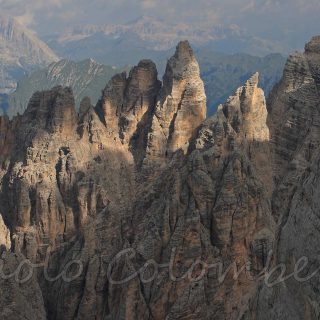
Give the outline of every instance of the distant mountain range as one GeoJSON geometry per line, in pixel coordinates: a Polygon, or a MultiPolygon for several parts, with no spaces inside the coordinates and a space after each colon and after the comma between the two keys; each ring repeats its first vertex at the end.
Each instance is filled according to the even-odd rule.
{"type": "Polygon", "coordinates": [[[58,60],[58,56],[43,42],[35,36],[32,32],[21,25],[13,18],[1,15],[0,16],[0,94],[10,93],[16,89],[17,78],[18,79],[27,73],[40,67],[46,66],[50,63],[58,60]]]}
{"type": "Polygon", "coordinates": [[[122,65],[127,63],[135,64],[140,56],[151,58],[156,60],[160,57],[164,58],[164,52],[168,51],[167,58],[173,53],[172,50],[178,41],[188,39],[194,48],[204,48],[226,53],[230,54],[242,52],[260,56],[276,52],[282,53],[290,51],[290,48],[285,47],[282,43],[259,38],[250,35],[249,33],[235,25],[228,26],[202,27],[185,24],[173,24],[150,17],[144,16],[134,21],[123,25],[109,25],[99,26],[93,25],[81,26],[67,30],[61,34],[54,35],[46,39],[47,43],[61,56],[76,60],[86,58],[90,56],[99,62],[114,65],[122,65]]]}

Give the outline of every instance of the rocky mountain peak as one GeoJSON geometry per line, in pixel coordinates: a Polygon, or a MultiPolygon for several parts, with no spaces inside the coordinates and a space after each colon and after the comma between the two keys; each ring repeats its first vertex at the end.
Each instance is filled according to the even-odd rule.
{"type": "Polygon", "coordinates": [[[206,99],[203,82],[200,77],[200,73],[199,66],[188,41],[182,41],[177,45],[175,53],[168,61],[165,73],[163,79],[162,87],[158,95],[158,99],[152,119],[152,124],[148,136],[146,158],[146,162],[162,160],[181,148],[185,153],[188,149],[189,141],[196,129],[206,117],[206,99]]]}
{"type": "Polygon", "coordinates": [[[257,87],[259,83],[259,72],[257,72],[251,76],[247,81],[245,85],[247,87],[257,87]]]}
{"type": "Polygon", "coordinates": [[[41,261],[49,245],[55,250],[49,256],[50,274],[57,274],[72,258],[80,261],[85,271],[70,284],[60,279],[51,283],[44,281],[41,271],[27,283],[18,285],[11,279],[0,278],[0,286],[4,294],[0,302],[0,317],[6,318],[14,313],[26,318],[46,319],[46,313],[53,319],[200,319],[317,319],[319,308],[318,275],[301,283],[290,277],[276,286],[266,287],[260,276],[282,262],[292,270],[295,262],[305,256],[316,270],[319,263],[319,160],[320,154],[319,65],[314,43],[304,54],[295,54],[288,59],[283,79],[275,89],[269,102],[270,142],[265,96],[259,85],[259,75],[255,74],[222,105],[215,116],[205,120],[205,95],[196,60],[186,44],[179,44],[175,55],[169,61],[163,83],[158,80],[155,66],[150,60],[143,60],[127,74],[118,74],[109,82],[98,105],[94,109],[88,98],[82,101],[79,117],[76,113],[71,89],[60,87],[34,94],[25,113],[11,121],[7,118],[0,118],[1,167],[0,172],[0,251],[7,250],[1,257],[7,271],[16,270],[16,266],[25,256],[33,262],[41,261]],[[222,260],[227,268],[234,261],[236,268],[244,266],[246,271],[235,278],[233,272],[226,274],[222,284],[216,269],[194,269],[197,279],[188,277],[175,282],[170,275],[182,276],[197,261],[211,266],[222,260]],[[131,276],[151,259],[164,266],[172,261],[171,270],[162,267],[149,282],[131,276]],[[124,248],[136,253],[117,258],[124,248]],[[127,277],[131,279],[118,285],[110,281],[127,277]],[[146,175],[143,169],[146,164],[153,165],[146,175]]]}
{"type": "MultiPolygon", "coordinates": [[[[279,83],[270,94],[268,105],[269,114],[268,121],[272,140],[275,148],[276,170],[283,173],[288,169],[288,162],[293,161],[297,152],[304,140],[313,130],[317,130],[319,108],[320,70],[320,36],[313,37],[306,45],[304,53],[295,53],[289,56],[284,70],[283,77],[279,83]]],[[[299,161],[300,165],[305,161],[299,161]]]]}
{"type": "Polygon", "coordinates": [[[190,60],[194,58],[194,56],[192,48],[188,40],[184,40],[186,41],[180,41],[177,46],[176,49],[174,56],[177,59],[181,61],[184,60],[190,59],[190,60]]]}
{"type": "Polygon", "coordinates": [[[132,68],[128,76],[124,73],[114,76],[105,88],[100,106],[107,128],[118,136],[124,144],[128,144],[135,155],[137,164],[158,161],[162,161],[180,148],[186,151],[188,147],[188,142],[195,130],[206,117],[206,99],[203,82],[200,77],[199,65],[188,42],[184,41],[179,43],[174,54],[168,61],[162,84],[158,79],[158,73],[155,64],[150,60],[141,60],[136,67],[132,68]]]}
{"type": "Polygon", "coordinates": [[[118,69],[113,67],[100,64],[92,59],[87,59],[83,61],[76,62],[64,59],[53,63],[47,67],[36,71],[24,77],[18,82],[18,86],[16,91],[8,96],[8,107],[5,113],[10,117],[12,117],[18,113],[22,114],[27,107],[28,102],[34,92],[41,90],[48,90],[59,85],[70,87],[72,88],[77,108],[78,109],[83,98],[89,96],[94,106],[101,97],[101,90],[111,78],[114,75],[122,71],[122,69],[118,69]]]}
{"type": "MultiPolygon", "coordinates": [[[[303,283],[287,278],[277,286],[266,287],[261,276],[280,262],[291,268],[302,257],[307,257],[316,269],[319,264],[319,191],[320,126],[318,76],[320,67],[317,56],[306,53],[290,57],[282,80],[273,92],[269,105],[270,142],[265,96],[259,85],[259,75],[255,74],[224,103],[213,117],[206,119],[206,99],[197,61],[186,43],[182,43],[169,61],[163,83],[158,80],[155,65],[149,60],[143,60],[127,74],[123,73],[114,76],[105,88],[101,100],[94,109],[87,97],[81,102],[80,115],[76,114],[72,90],[60,87],[34,94],[24,114],[11,120],[0,117],[0,250],[7,250],[1,259],[9,272],[25,257],[35,263],[47,259],[50,274],[58,274],[71,260],[80,262],[84,271],[70,283],[62,278],[51,282],[45,280],[41,271],[27,283],[18,284],[12,279],[0,277],[0,285],[5,294],[0,300],[0,318],[8,318],[8,314],[18,314],[25,318],[46,319],[46,313],[52,320],[121,319],[271,319],[316,319],[320,302],[318,289],[310,278],[303,283]],[[152,261],[162,266],[147,283],[142,277],[131,277],[152,261]],[[238,273],[226,272],[221,283],[217,262],[222,262],[223,271],[233,265],[246,271],[238,273]],[[189,268],[201,262],[204,268],[189,268]],[[133,254],[118,256],[129,249],[133,254]],[[188,276],[183,276],[189,270],[194,271],[188,276]],[[54,250],[45,257],[48,248],[54,250]]],[[[74,275],[77,271],[70,267],[66,275],[74,275]]]]}
{"type": "Polygon", "coordinates": [[[102,102],[101,106],[106,125],[108,129],[116,134],[124,143],[128,144],[138,128],[140,121],[144,121],[146,116],[153,109],[161,84],[158,78],[156,66],[151,60],[143,60],[130,70],[129,77],[125,72],[114,76],[109,82],[103,93],[102,102]]]}
{"type": "Polygon", "coordinates": [[[27,108],[22,118],[22,126],[30,132],[30,136],[26,135],[26,131],[22,132],[25,137],[33,137],[32,133],[41,136],[41,131],[43,130],[50,134],[63,134],[63,136],[72,135],[75,131],[77,119],[76,111],[73,93],[71,89],[58,86],[50,90],[35,93],[30,100],[27,108]]]}
{"type": "Polygon", "coordinates": [[[266,102],[263,90],[258,87],[259,81],[259,73],[255,73],[245,84],[236,91],[235,95],[231,96],[223,106],[222,109],[225,115],[229,120],[231,125],[237,133],[239,133],[246,140],[265,141],[269,141],[269,130],[267,126],[267,111],[266,102]]]}
{"type": "MultiPolygon", "coordinates": [[[[209,319],[216,314],[230,314],[240,304],[245,307],[247,301],[240,298],[251,290],[252,282],[239,281],[232,288],[227,281],[220,289],[234,294],[234,298],[216,306],[206,301],[215,301],[222,294],[208,287],[215,286],[211,279],[203,278],[197,287],[187,279],[174,284],[163,270],[152,289],[148,284],[142,289],[139,278],[116,288],[111,286],[94,257],[103,254],[108,262],[124,248],[133,247],[141,261],[152,259],[161,263],[169,261],[173,251],[175,271],[183,271],[192,261],[201,259],[208,264],[220,259],[251,260],[255,269],[262,269],[265,259],[265,251],[272,246],[272,221],[265,192],[260,181],[263,170],[249,152],[257,150],[250,139],[247,147],[245,133],[249,131],[246,121],[252,123],[248,116],[260,109],[262,94],[255,76],[232,97],[218,116],[204,122],[206,115],[206,98],[198,64],[187,43],[178,45],[176,54],[169,60],[166,74],[163,83],[159,82],[154,62],[144,59],[127,74],[123,73],[114,76],[105,88],[100,102],[93,108],[88,98],[83,99],[77,116],[71,88],[58,87],[34,94],[24,114],[19,117],[19,127],[12,140],[2,139],[1,145],[12,143],[15,152],[6,152],[1,166],[0,213],[9,222],[13,249],[35,262],[43,257],[49,245],[55,251],[50,261],[51,268],[58,268],[72,256],[82,261],[86,271],[78,280],[81,286],[65,287],[63,297],[57,294],[55,285],[60,286],[60,280],[54,284],[41,282],[41,288],[37,287],[37,278],[28,285],[47,301],[57,300],[57,304],[48,304],[47,313],[54,319],[73,319],[75,314],[80,319],[111,317],[115,319],[121,318],[120,313],[126,318],[147,319],[182,319],[185,313],[180,306],[187,305],[189,319],[209,319]],[[210,140],[207,146],[193,150],[189,144],[194,138],[206,142],[210,140]],[[238,134],[234,121],[237,111],[241,122],[238,134]],[[172,304],[168,305],[167,298],[158,298],[171,296],[172,304]],[[110,301],[108,308],[104,307],[106,299],[110,301]],[[149,294],[148,300],[141,290],[149,294]]],[[[123,275],[137,267],[126,257],[124,263],[116,261],[112,276],[123,275]]],[[[1,137],[10,137],[18,126],[12,121],[0,118],[1,137]]],[[[22,303],[15,306],[23,314],[33,312],[25,311],[22,303]]],[[[7,285],[14,292],[16,287],[12,283],[7,285]]],[[[0,236],[0,246],[7,243],[0,236]]],[[[2,227],[3,233],[7,235],[7,229],[2,227]]]]}
{"type": "Polygon", "coordinates": [[[138,67],[140,68],[144,68],[148,70],[153,70],[155,74],[157,74],[157,70],[156,65],[152,60],[148,59],[144,59],[140,61],[139,60],[138,67]]]}
{"type": "Polygon", "coordinates": [[[172,81],[172,79],[188,79],[192,77],[200,77],[200,71],[198,63],[193,53],[193,51],[188,41],[181,41],[177,46],[174,54],[168,61],[164,78],[164,86],[169,85],[172,81]]]}
{"type": "Polygon", "coordinates": [[[320,53],[320,36],[315,36],[305,45],[305,49],[306,53],[320,53]]]}

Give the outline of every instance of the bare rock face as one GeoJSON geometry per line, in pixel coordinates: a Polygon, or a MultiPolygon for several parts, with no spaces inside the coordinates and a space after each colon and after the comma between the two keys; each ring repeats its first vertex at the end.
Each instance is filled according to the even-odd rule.
{"type": "Polygon", "coordinates": [[[290,56],[285,67],[283,78],[273,91],[270,97],[269,105],[270,115],[268,121],[275,147],[276,159],[275,168],[281,176],[283,170],[285,170],[287,163],[291,161],[295,151],[308,134],[312,121],[316,121],[318,112],[318,92],[316,80],[316,72],[311,69],[312,62],[317,62],[318,55],[313,52],[308,51],[304,54],[297,53],[290,56]]]}
{"type": "Polygon", "coordinates": [[[245,85],[237,90],[234,96],[231,96],[224,105],[219,107],[235,132],[237,139],[240,144],[242,149],[246,151],[250,159],[255,165],[259,175],[269,193],[272,191],[273,186],[272,171],[270,159],[270,147],[269,143],[270,137],[269,129],[267,125],[267,119],[268,113],[264,93],[262,89],[258,87],[259,75],[257,72],[247,81],[245,85]]]}
{"type": "Polygon", "coordinates": [[[25,113],[22,117],[16,132],[15,139],[10,161],[12,162],[4,176],[3,187],[3,211],[6,219],[14,229],[13,242],[15,247],[30,253],[30,258],[35,258],[37,250],[36,244],[55,241],[55,237],[59,234],[63,234],[68,228],[66,207],[62,204],[62,198],[59,188],[59,163],[63,147],[59,150],[59,145],[67,145],[66,139],[75,139],[76,121],[76,114],[74,108],[72,92],[68,89],[56,88],[51,91],[34,94],[25,113]]]}
{"type": "Polygon", "coordinates": [[[18,126],[20,121],[19,117],[15,118],[15,120],[11,122],[10,122],[8,117],[4,116],[0,116],[0,145],[1,151],[0,158],[2,161],[8,157],[11,154],[14,140],[15,132],[15,130],[18,126]]]}
{"type": "Polygon", "coordinates": [[[206,116],[206,98],[204,90],[204,86],[200,76],[199,66],[188,42],[180,42],[173,57],[169,59],[163,80],[163,85],[158,100],[152,120],[151,130],[148,136],[148,140],[146,162],[159,160],[161,161],[167,156],[179,149],[186,151],[188,148],[188,142],[194,133],[196,128],[202,123],[206,116]]]}
{"type": "Polygon", "coordinates": [[[261,276],[280,263],[286,266],[288,273],[293,272],[300,257],[306,257],[310,265],[299,272],[300,278],[316,271],[320,263],[318,254],[319,234],[319,161],[320,157],[319,106],[320,63],[319,38],[314,38],[306,47],[305,54],[295,54],[288,59],[283,78],[272,94],[267,107],[263,91],[259,87],[259,77],[256,73],[223,104],[212,118],[205,119],[205,96],[197,62],[188,43],[179,43],[175,54],[169,61],[162,85],[158,80],[155,66],[151,61],[143,60],[129,73],[115,76],[106,87],[100,102],[95,107],[85,97],[77,115],[71,89],[59,87],[34,94],[25,113],[11,121],[0,117],[0,161],[0,243],[3,261],[7,271],[13,270],[26,258],[38,267],[34,274],[24,286],[0,276],[0,316],[19,320],[35,316],[39,319],[58,320],[117,319],[158,320],[259,319],[319,319],[318,273],[302,282],[290,277],[274,286],[268,287],[261,276]]]}
{"type": "Polygon", "coordinates": [[[10,319],[14,320],[29,319],[35,319],[46,320],[47,317],[41,290],[34,271],[26,261],[25,257],[20,254],[8,252],[3,252],[0,259],[1,266],[0,289],[1,298],[0,301],[0,315],[1,319],[10,319]]]}
{"type": "MultiPolygon", "coordinates": [[[[11,247],[14,252],[36,264],[35,283],[39,288],[41,299],[31,290],[39,290],[30,284],[30,290],[21,291],[23,297],[33,294],[42,312],[47,305],[47,315],[33,315],[40,319],[73,319],[82,293],[84,274],[78,280],[78,286],[73,283],[72,288],[61,277],[54,281],[50,279],[63,272],[70,259],[82,258],[85,269],[89,257],[94,255],[96,248],[94,234],[101,235],[99,244],[111,255],[123,245],[121,230],[122,221],[130,210],[132,203],[131,198],[135,191],[133,175],[134,162],[132,154],[121,142],[118,135],[108,131],[88,99],[84,99],[79,116],[75,110],[73,95],[70,89],[58,87],[52,90],[34,94],[24,115],[19,118],[19,126],[14,126],[17,120],[7,123],[4,131],[15,127],[10,152],[2,153],[0,197],[0,210],[11,232],[11,247]],[[82,241],[85,233],[87,235],[84,248],[82,241]],[[60,296],[59,292],[63,289],[67,295],[60,296]],[[41,289],[45,303],[42,302],[41,289]]],[[[19,291],[13,279],[8,286],[14,291],[19,291]]],[[[1,232],[1,238],[8,236],[4,228],[1,232]]],[[[16,319],[23,319],[25,313],[21,312],[16,319]]],[[[8,299],[15,300],[11,294],[8,299]]]]}
{"type": "Polygon", "coordinates": [[[319,54],[320,50],[320,36],[316,36],[312,38],[311,41],[306,44],[305,49],[305,53],[307,54],[316,53],[314,54],[319,54]]]}
{"type": "Polygon", "coordinates": [[[270,100],[269,113],[270,132],[274,151],[274,166],[276,174],[276,184],[272,200],[273,216],[278,220],[277,239],[274,265],[282,264],[286,265],[286,275],[291,274],[303,265],[302,260],[306,263],[305,267],[298,273],[298,277],[292,276],[287,280],[272,288],[263,287],[252,307],[255,311],[255,316],[261,319],[319,319],[319,309],[320,303],[317,285],[319,281],[319,265],[318,244],[320,240],[318,227],[319,223],[319,196],[318,192],[319,188],[319,103],[320,42],[319,37],[315,37],[306,45],[305,53],[292,55],[288,60],[282,81],[274,90],[270,100]]]}
{"type": "Polygon", "coordinates": [[[11,246],[11,242],[10,233],[9,229],[7,227],[4,222],[1,213],[0,215],[0,252],[2,252],[4,250],[10,250],[11,246]]]}
{"type": "Polygon", "coordinates": [[[141,60],[138,65],[131,70],[128,79],[125,72],[113,77],[103,92],[102,103],[102,107],[106,126],[115,132],[119,133],[119,137],[124,141],[128,143],[137,129],[137,127],[140,122],[154,106],[161,83],[157,78],[157,72],[155,64],[149,60],[141,60]]]}
{"type": "Polygon", "coordinates": [[[163,81],[163,85],[157,78],[157,72],[155,64],[149,60],[143,60],[131,70],[128,79],[125,73],[114,76],[105,89],[98,109],[103,116],[107,129],[114,133],[118,134],[123,144],[128,144],[137,165],[153,166],[162,162],[180,148],[186,152],[188,148],[188,143],[195,131],[206,117],[206,99],[203,82],[200,78],[199,66],[188,42],[180,42],[173,57],[169,59],[163,81]]]}
{"type": "MultiPolygon", "coordinates": [[[[125,166],[129,166],[132,157],[123,148],[120,142],[115,141],[113,136],[105,133],[105,128],[93,108],[87,105],[82,108],[83,114],[78,118],[75,109],[73,96],[70,89],[58,87],[50,91],[34,94],[25,113],[22,117],[16,133],[11,156],[5,162],[9,161],[9,165],[3,167],[1,174],[3,178],[1,189],[2,193],[1,210],[13,233],[12,239],[15,249],[25,254],[28,258],[36,260],[42,257],[48,245],[53,247],[71,237],[78,232],[90,217],[94,217],[96,213],[107,205],[109,201],[106,190],[108,184],[114,191],[115,185],[112,181],[118,181],[120,186],[116,172],[126,175],[125,166]],[[105,157],[113,170],[107,182],[99,182],[101,178],[98,173],[103,167],[105,157]],[[95,168],[96,174],[90,174],[95,163],[95,168]]],[[[122,191],[114,194],[120,198],[125,191],[125,187],[121,185],[122,191]]],[[[130,180],[130,174],[125,178],[130,180]]]]}
{"type": "MultiPolygon", "coordinates": [[[[178,45],[176,53],[169,61],[163,85],[159,83],[154,63],[145,60],[133,68],[128,78],[123,74],[114,77],[106,88],[100,103],[94,108],[87,98],[82,101],[79,115],[76,114],[71,90],[59,87],[33,96],[14,136],[12,154],[3,154],[10,165],[2,168],[1,209],[10,228],[13,251],[25,256],[35,262],[43,261],[49,253],[48,270],[37,273],[42,292],[48,319],[105,319],[174,319],[179,318],[206,319],[216,314],[238,316],[244,312],[235,305],[246,306],[249,295],[243,300],[241,295],[255,288],[242,277],[235,285],[231,280],[219,289],[214,271],[194,283],[191,277],[179,281],[173,280],[167,267],[151,281],[145,282],[136,276],[120,284],[110,280],[125,278],[138,271],[142,265],[151,259],[165,266],[172,260],[176,277],[183,276],[197,259],[207,264],[234,259],[241,263],[250,258],[254,270],[260,270],[265,262],[265,250],[273,244],[273,225],[266,193],[261,182],[257,168],[250,154],[256,139],[260,144],[267,135],[263,116],[260,124],[250,124],[250,113],[265,112],[264,100],[256,78],[237,91],[235,101],[224,108],[229,110],[229,116],[221,109],[216,117],[201,124],[205,116],[205,97],[197,63],[187,42],[178,45]],[[71,284],[60,278],[52,283],[45,275],[61,274],[71,258],[80,261],[84,271],[71,284]],[[146,181],[141,179],[138,164],[152,164],[154,160],[162,163],[163,168],[146,181]],[[234,287],[234,300],[226,304],[220,299],[234,287]],[[242,126],[235,126],[234,117],[238,111],[242,126]],[[133,254],[116,256],[124,250],[132,250],[133,254]],[[252,138],[247,144],[246,135],[250,132],[252,138]]],[[[12,122],[3,127],[11,128],[12,122]]]]}
{"type": "Polygon", "coordinates": [[[235,95],[229,98],[227,102],[223,107],[224,113],[231,119],[231,122],[237,132],[241,132],[244,140],[255,141],[269,141],[269,129],[266,124],[267,116],[267,109],[263,90],[258,87],[258,82],[259,74],[257,73],[250,78],[244,86],[238,89],[235,95]]]}
{"type": "Polygon", "coordinates": [[[137,165],[140,165],[145,156],[147,134],[150,126],[150,118],[152,115],[161,83],[157,78],[157,70],[155,64],[149,60],[141,60],[139,64],[132,69],[128,77],[125,72],[115,76],[111,79],[104,91],[100,104],[98,108],[102,114],[108,130],[116,135],[125,145],[129,145],[137,165]]]}

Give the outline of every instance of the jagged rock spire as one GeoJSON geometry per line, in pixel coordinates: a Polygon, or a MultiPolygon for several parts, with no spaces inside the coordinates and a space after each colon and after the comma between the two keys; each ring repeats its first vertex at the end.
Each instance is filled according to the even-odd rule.
{"type": "Polygon", "coordinates": [[[305,46],[305,52],[308,53],[320,53],[320,36],[314,36],[305,46]]]}
{"type": "Polygon", "coordinates": [[[199,66],[188,41],[182,41],[177,46],[175,53],[168,61],[162,84],[157,77],[157,70],[155,64],[149,60],[143,60],[131,70],[129,76],[124,73],[114,76],[110,81],[104,91],[101,106],[102,112],[107,129],[120,138],[123,143],[127,144],[133,154],[138,165],[163,159],[179,149],[187,150],[189,141],[195,130],[206,117],[206,98],[203,83],[201,79],[199,66]]]}
{"type": "Polygon", "coordinates": [[[264,141],[269,141],[269,130],[267,126],[267,111],[266,102],[263,90],[258,87],[259,79],[259,73],[255,73],[246,83],[246,84],[238,89],[235,94],[229,98],[222,108],[224,113],[228,118],[234,130],[247,140],[264,141]]]}
{"type": "Polygon", "coordinates": [[[34,93],[22,118],[22,123],[29,127],[30,131],[39,131],[39,128],[51,133],[60,133],[66,135],[68,135],[74,132],[76,127],[77,117],[73,93],[71,88],[63,88],[62,86],[58,86],[50,90],[34,93]]]}
{"type": "Polygon", "coordinates": [[[156,97],[160,88],[161,84],[157,77],[158,73],[157,72],[156,65],[150,60],[141,60],[139,64],[131,69],[128,78],[125,72],[114,76],[108,84],[103,93],[102,102],[102,110],[106,125],[109,131],[114,132],[124,143],[129,143],[144,115],[154,108],[156,97]]]}
{"type": "Polygon", "coordinates": [[[146,156],[146,161],[151,160],[157,160],[169,155],[179,149],[187,150],[189,141],[195,130],[206,117],[206,98],[204,89],[204,85],[200,77],[200,73],[199,66],[188,41],[182,41],[177,45],[175,53],[168,61],[165,74],[163,78],[163,86],[160,93],[152,122],[151,130],[148,137],[148,142],[146,156]]]}

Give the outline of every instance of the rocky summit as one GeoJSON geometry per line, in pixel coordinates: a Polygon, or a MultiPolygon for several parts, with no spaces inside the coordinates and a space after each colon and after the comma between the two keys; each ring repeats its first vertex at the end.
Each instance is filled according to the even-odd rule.
{"type": "Polygon", "coordinates": [[[106,86],[98,103],[93,107],[89,98],[83,98],[78,113],[71,89],[60,87],[34,93],[24,114],[12,118],[0,117],[0,249],[1,257],[0,280],[0,319],[27,319],[54,320],[94,319],[107,320],[193,320],[230,319],[253,320],[318,319],[320,310],[319,281],[319,247],[320,129],[320,37],[315,37],[306,46],[305,53],[296,53],[289,57],[281,80],[266,101],[263,90],[259,86],[259,73],[255,74],[222,105],[213,117],[206,118],[206,98],[197,61],[188,42],[179,43],[174,54],[168,61],[163,81],[159,80],[155,64],[149,60],[143,60],[129,72],[115,75],[106,86]]]}

